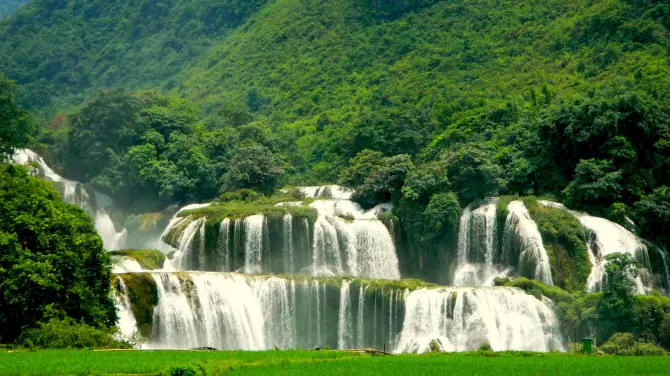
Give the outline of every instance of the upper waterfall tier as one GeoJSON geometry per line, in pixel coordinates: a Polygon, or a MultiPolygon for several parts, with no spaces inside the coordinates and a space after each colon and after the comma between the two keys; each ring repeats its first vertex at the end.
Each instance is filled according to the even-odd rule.
{"type": "Polygon", "coordinates": [[[460,286],[492,286],[495,277],[504,277],[514,271],[520,275],[539,280],[549,285],[553,284],[551,273],[549,258],[543,245],[542,238],[535,223],[522,201],[512,201],[507,206],[507,213],[505,217],[498,218],[496,199],[490,199],[481,203],[474,203],[465,208],[460,220],[457,259],[457,266],[454,277],[454,284],[460,286]]]}
{"type": "Polygon", "coordinates": [[[63,178],[52,170],[46,163],[41,156],[28,149],[17,149],[12,159],[14,163],[25,165],[31,164],[36,168],[35,174],[43,178],[53,181],[56,187],[61,193],[65,202],[76,205],[83,209],[90,216],[94,219],[96,229],[103,241],[104,247],[109,250],[123,249],[127,233],[124,229],[117,229],[112,218],[115,208],[112,199],[105,195],[81,183],[63,178]]]}
{"type": "Polygon", "coordinates": [[[253,276],[230,273],[174,273],[128,274],[119,276],[117,303],[124,319],[124,333],[138,331],[126,325],[136,322],[148,337],[147,348],[186,348],[210,346],[220,349],[243,349],[250,350],[308,348],[327,346],[340,349],[370,347],[393,349],[397,352],[427,352],[434,340],[443,351],[475,350],[486,340],[497,350],[531,350],[536,351],[563,350],[564,346],[558,321],[549,306],[516,288],[448,288],[423,285],[416,281],[387,281],[338,278],[280,278],[272,276],[253,276]],[[142,312],[148,309],[153,310],[152,317],[142,312]],[[152,289],[158,299],[152,302],[152,289]],[[148,291],[144,297],[140,291],[148,291]]]}
{"type": "MultiPolygon", "coordinates": [[[[648,248],[643,241],[621,225],[603,218],[594,217],[582,212],[570,211],[563,204],[544,200],[540,204],[570,212],[582,223],[588,235],[587,247],[592,268],[587,283],[587,292],[601,291],[605,278],[606,255],[617,253],[626,253],[631,255],[643,266],[640,275],[636,279],[636,285],[637,293],[642,294],[649,292],[654,283],[651,277],[651,266],[648,248]]],[[[658,250],[663,260],[663,268],[662,272],[665,276],[665,280],[660,282],[665,282],[669,279],[664,251],[658,250]]]]}
{"type": "MultiPolygon", "coordinates": [[[[381,205],[366,211],[350,200],[338,199],[318,199],[311,202],[291,202],[279,203],[266,214],[258,213],[245,216],[218,218],[213,219],[191,212],[199,207],[192,206],[181,210],[173,219],[164,233],[163,239],[177,249],[172,258],[172,265],[178,270],[238,271],[248,274],[275,273],[307,273],[311,275],[329,276],[346,275],[385,279],[400,279],[400,274],[394,241],[387,227],[376,218],[378,214],[392,209],[390,205],[381,205]]],[[[341,194],[345,189],[332,187],[330,194],[341,194]]]]}

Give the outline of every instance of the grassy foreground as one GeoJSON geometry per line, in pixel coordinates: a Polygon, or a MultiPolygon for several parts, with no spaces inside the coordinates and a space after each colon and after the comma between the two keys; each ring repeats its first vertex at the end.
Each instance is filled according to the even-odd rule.
{"type": "Polygon", "coordinates": [[[236,374],[245,375],[377,375],[381,374],[424,375],[448,374],[453,375],[663,375],[670,374],[670,357],[630,357],[570,355],[566,354],[492,353],[486,355],[479,353],[410,355],[392,356],[373,356],[331,351],[315,352],[305,351],[231,352],[147,351],[127,351],[101,352],[65,350],[30,352],[0,352],[0,375],[54,375],[165,374],[169,367],[197,365],[208,375],[236,374]]]}

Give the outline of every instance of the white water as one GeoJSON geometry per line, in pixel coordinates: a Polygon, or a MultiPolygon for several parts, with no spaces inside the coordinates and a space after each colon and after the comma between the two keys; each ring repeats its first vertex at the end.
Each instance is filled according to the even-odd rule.
{"type": "Polygon", "coordinates": [[[94,220],[96,230],[101,237],[105,248],[109,250],[115,250],[124,248],[126,233],[125,229],[121,231],[117,231],[112,220],[111,215],[113,208],[113,203],[110,198],[85,186],[81,183],[63,178],[52,170],[46,163],[43,158],[31,150],[27,149],[17,149],[11,160],[17,164],[25,165],[29,163],[33,163],[37,166],[34,174],[41,177],[55,182],[57,186],[61,188],[62,195],[65,202],[79,206],[91,216],[94,220]],[[91,202],[91,195],[94,199],[94,203],[91,202]]]}
{"type": "Polygon", "coordinates": [[[553,283],[548,255],[542,241],[541,235],[535,223],[532,219],[525,205],[520,201],[513,201],[508,204],[509,215],[506,220],[503,241],[503,256],[508,255],[516,248],[519,252],[519,267],[521,272],[528,273],[528,277],[541,281],[549,285],[553,285],[553,283]]]}
{"type": "Polygon", "coordinates": [[[112,273],[116,274],[142,272],[143,270],[139,263],[134,259],[130,257],[124,256],[113,256],[112,258],[113,264],[113,268],[112,273]]]}
{"type": "Polygon", "coordinates": [[[303,195],[307,198],[327,198],[341,200],[350,200],[354,192],[352,189],[347,188],[336,185],[326,185],[324,186],[318,186],[302,187],[298,188],[303,195]]]}
{"type": "MultiPolygon", "coordinates": [[[[592,266],[591,272],[587,280],[587,292],[601,291],[605,278],[605,274],[606,256],[614,253],[626,253],[631,255],[637,260],[642,262],[644,268],[650,269],[647,248],[642,241],[629,231],[622,226],[618,224],[603,218],[594,217],[584,213],[569,210],[562,204],[549,201],[539,201],[543,205],[552,207],[570,212],[580,221],[587,233],[587,248],[592,266]]],[[[642,294],[646,293],[650,288],[646,287],[640,276],[635,280],[637,293],[642,294]]]]}
{"type": "Polygon", "coordinates": [[[230,234],[231,222],[229,218],[226,218],[220,223],[219,236],[217,243],[217,251],[221,265],[220,264],[221,271],[232,271],[232,262],[231,257],[230,234]]]}
{"type": "Polygon", "coordinates": [[[265,231],[267,231],[266,224],[266,218],[262,215],[253,215],[244,219],[245,233],[245,259],[244,274],[260,274],[262,271],[263,251],[264,247],[265,231]]]}
{"type": "Polygon", "coordinates": [[[367,295],[368,285],[352,290],[350,281],[343,281],[337,290],[326,290],[326,283],[306,280],[298,284],[293,280],[274,277],[247,276],[231,273],[210,273],[193,272],[179,274],[151,273],[157,284],[159,300],[154,312],[153,334],[145,348],[187,348],[210,346],[220,349],[244,349],[249,350],[307,348],[329,344],[338,348],[365,347],[387,345],[396,352],[423,352],[429,350],[431,341],[437,340],[442,351],[460,351],[476,349],[485,340],[496,350],[531,350],[536,351],[563,350],[558,321],[547,303],[513,288],[443,288],[410,292],[386,289],[367,295]],[[331,293],[340,295],[329,300],[331,293]]]}
{"type": "Polygon", "coordinates": [[[495,351],[508,350],[524,350],[537,351],[564,350],[563,342],[557,330],[559,323],[551,309],[545,304],[520,290],[511,288],[445,288],[431,290],[423,289],[409,293],[405,299],[406,311],[403,327],[395,352],[424,352],[431,351],[431,342],[435,341],[441,351],[458,351],[475,350],[486,340],[495,351]]]}
{"type": "Polygon", "coordinates": [[[172,258],[171,263],[178,270],[189,270],[190,262],[189,258],[193,252],[194,238],[198,235],[200,245],[204,244],[204,229],[206,220],[203,218],[199,218],[194,220],[190,217],[186,217],[176,224],[178,225],[185,226],[184,230],[179,233],[179,237],[177,240],[178,247],[172,258]]]}
{"type": "Polygon", "coordinates": [[[117,326],[122,337],[128,338],[134,336],[137,332],[137,324],[127,292],[127,288],[123,281],[120,277],[117,277],[117,281],[119,285],[119,291],[115,293],[114,298],[117,309],[117,313],[119,318],[117,326]]]}
{"type": "Polygon", "coordinates": [[[284,271],[290,273],[294,273],[294,262],[295,264],[294,255],[293,226],[293,217],[290,213],[283,216],[283,240],[284,262],[284,271]]]}
{"type": "Polygon", "coordinates": [[[312,275],[349,275],[379,279],[399,279],[400,275],[394,242],[388,230],[376,217],[380,212],[389,209],[389,205],[381,205],[367,211],[362,210],[358,204],[347,200],[318,200],[309,205],[317,210],[318,214],[317,220],[314,226],[314,231],[312,275]]]}
{"type": "Polygon", "coordinates": [[[350,281],[343,281],[341,286],[340,293],[339,315],[338,328],[338,347],[342,349],[352,348],[352,341],[353,333],[352,324],[353,318],[350,295],[350,281]]]}
{"type": "Polygon", "coordinates": [[[511,269],[501,265],[494,265],[497,251],[496,236],[497,231],[496,218],[496,200],[493,199],[473,210],[472,204],[465,208],[460,219],[457,255],[457,266],[455,271],[453,285],[458,286],[492,286],[496,277],[505,277],[511,269]]]}

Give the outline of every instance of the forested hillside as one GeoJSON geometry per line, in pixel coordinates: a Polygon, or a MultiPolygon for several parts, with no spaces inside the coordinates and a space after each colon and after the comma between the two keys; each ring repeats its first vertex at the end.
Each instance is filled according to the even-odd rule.
{"type": "Polygon", "coordinates": [[[0,48],[8,52],[0,61],[0,71],[18,82],[21,102],[49,122],[36,137],[36,147],[65,175],[91,183],[131,206],[136,196],[165,203],[208,200],[227,188],[252,188],[270,192],[270,185],[342,182],[359,187],[360,201],[367,205],[390,198],[428,208],[434,195],[446,206],[454,199],[440,194],[454,193],[461,205],[488,195],[550,195],[572,206],[607,215],[621,222],[635,210],[646,235],[663,238],[667,212],[658,206],[668,194],[670,162],[668,39],[670,8],[665,2],[646,0],[496,1],[490,0],[452,1],[282,0],[253,2],[192,0],[126,2],[40,1],[22,8],[16,15],[0,23],[0,48]],[[249,154],[259,168],[252,178],[242,173],[249,154]],[[131,91],[151,89],[158,93],[95,92],[119,86],[131,91]],[[358,160],[370,179],[350,178],[358,160]],[[410,197],[399,191],[414,179],[417,189],[410,197]],[[444,182],[426,186],[425,178],[444,176],[444,182]]]}
{"type": "Polygon", "coordinates": [[[21,5],[29,2],[31,0],[3,0],[0,4],[0,18],[2,18],[6,17],[10,15],[21,5]]]}

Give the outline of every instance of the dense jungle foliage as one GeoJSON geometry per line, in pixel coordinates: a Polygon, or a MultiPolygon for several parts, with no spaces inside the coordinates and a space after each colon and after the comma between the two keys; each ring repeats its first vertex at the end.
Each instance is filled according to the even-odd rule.
{"type": "MultiPolygon", "coordinates": [[[[670,41],[670,4],[654,0],[572,0],[568,1],[440,0],[147,0],[137,1],[34,0],[0,22],[0,98],[0,153],[9,154],[14,147],[28,146],[39,152],[60,175],[89,184],[107,194],[128,212],[162,211],[167,205],[241,198],[252,190],[268,198],[282,186],[339,183],[356,188],[355,200],[366,208],[390,199],[396,207],[385,219],[398,222],[417,275],[433,280],[449,271],[424,269],[442,264],[445,249],[453,249],[460,213],[470,202],[496,195],[548,197],[630,227],[627,217],[636,222],[635,232],[664,248],[670,247],[670,41]]],[[[557,285],[572,292],[582,290],[587,274],[583,248],[585,233],[571,217],[526,201],[548,246],[557,285]]],[[[22,169],[3,167],[3,173],[34,185],[22,169]]],[[[83,320],[94,326],[110,321],[103,314],[83,320]]]]}
{"type": "Polygon", "coordinates": [[[341,182],[359,187],[358,199],[365,207],[390,198],[398,204],[397,215],[409,228],[408,235],[429,244],[452,229],[455,209],[479,198],[499,194],[552,196],[574,208],[583,209],[623,222],[626,215],[637,220],[641,234],[667,245],[668,212],[665,198],[670,180],[670,135],[668,114],[668,38],[670,7],[663,2],[635,0],[523,2],[476,0],[466,2],[440,1],[384,2],[356,0],[320,1],[154,1],[109,3],[37,0],[0,23],[0,47],[9,52],[0,61],[0,71],[18,83],[17,96],[43,122],[33,144],[65,176],[92,184],[134,211],[160,209],[171,203],[211,200],[226,191],[249,188],[268,194],[283,184],[341,182]]]}
{"type": "Polygon", "coordinates": [[[3,18],[8,16],[12,14],[19,6],[28,2],[30,1],[28,0],[3,0],[3,1],[0,5],[0,18],[3,18]]]}

